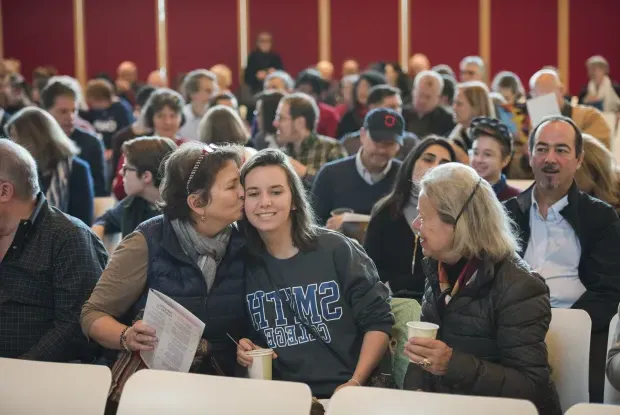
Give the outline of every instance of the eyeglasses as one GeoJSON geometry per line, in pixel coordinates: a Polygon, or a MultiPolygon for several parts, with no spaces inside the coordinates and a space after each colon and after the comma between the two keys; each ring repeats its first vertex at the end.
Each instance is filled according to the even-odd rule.
{"type": "Polygon", "coordinates": [[[121,168],[121,171],[123,176],[125,175],[127,171],[132,171],[137,172],[138,170],[137,168],[128,166],[125,164],[123,164],[121,168]]]}
{"type": "Polygon", "coordinates": [[[475,195],[481,183],[482,179],[480,177],[474,188],[468,199],[466,201],[461,210],[457,216],[454,223],[454,224],[455,229],[458,222],[458,221],[471,201],[475,195]]]}
{"type": "Polygon", "coordinates": [[[201,151],[201,153],[198,158],[189,176],[186,186],[188,196],[191,194],[190,189],[190,185],[197,171],[207,154],[213,153],[217,148],[214,144],[207,144],[201,151]]]}

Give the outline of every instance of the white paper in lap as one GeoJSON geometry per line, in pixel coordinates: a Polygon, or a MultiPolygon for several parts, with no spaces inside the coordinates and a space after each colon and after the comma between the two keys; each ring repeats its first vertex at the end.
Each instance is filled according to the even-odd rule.
{"type": "Polygon", "coordinates": [[[143,322],[156,330],[159,341],[153,351],[142,351],[141,356],[147,366],[151,369],[168,370],[188,373],[200,340],[205,327],[204,323],[186,309],[176,302],[163,294],[155,290],[149,290],[147,301],[144,313],[143,322]]]}

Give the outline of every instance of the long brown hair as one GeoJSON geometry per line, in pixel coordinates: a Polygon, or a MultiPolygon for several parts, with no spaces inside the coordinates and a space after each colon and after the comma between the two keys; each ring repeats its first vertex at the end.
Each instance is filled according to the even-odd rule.
{"type": "MultiPolygon", "coordinates": [[[[293,243],[301,252],[306,252],[315,248],[318,228],[316,224],[314,212],[311,207],[307,193],[301,180],[292,167],[287,156],[279,149],[264,149],[248,160],[241,169],[240,176],[241,184],[245,186],[245,180],[250,171],[258,167],[271,166],[278,166],[285,172],[292,197],[292,205],[297,208],[291,212],[292,225],[291,230],[293,243]]],[[[265,245],[257,231],[245,217],[241,223],[246,234],[251,252],[257,254],[265,250],[265,245]]]]}
{"type": "Polygon", "coordinates": [[[618,210],[620,207],[620,171],[611,152],[604,147],[598,140],[587,134],[583,134],[583,142],[584,158],[581,167],[576,171],[575,178],[578,187],[583,191],[595,197],[608,203],[618,210]]]}
{"type": "Polygon", "coordinates": [[[26,107],[15,114],[10,118],[5,127],[6,131],[16,143],[20,144],[28,150],[36,161],[39,171],[43,173],[56,168],[59,162],[79,154],[79,149],[74,143],[64,132],[58,123],[50,114],[43,110],[36,107],[26,107]]]}
{"type": "Polygon", "coordinates": [[[240,145],[245,145],[250,138],[241,119],[237,112],[231,108],[223,105],[216,105],[208,110],[203,117],[199,124],[198,132],[201,141],[207,144],[221,144],[228,143],[240,145]]]}

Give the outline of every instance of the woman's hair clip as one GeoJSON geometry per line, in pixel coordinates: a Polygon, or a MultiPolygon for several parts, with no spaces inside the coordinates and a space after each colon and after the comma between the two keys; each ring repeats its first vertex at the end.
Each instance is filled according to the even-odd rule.
{"type": "Polygon", "coordinates": [[[195,175],[203,160],[208,154],[215,152],[218,147],[215,144],[209,143],[202,148],[201,153],[198,158],[189,176],[187,181],[186,188],[188,196],[191,194],[190,190],[190,186],[191,182],[195,175]]]}

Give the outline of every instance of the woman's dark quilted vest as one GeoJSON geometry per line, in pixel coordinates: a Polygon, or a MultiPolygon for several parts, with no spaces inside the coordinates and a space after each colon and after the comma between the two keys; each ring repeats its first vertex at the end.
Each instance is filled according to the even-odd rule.
{"type": "Polygon", "coordinates": [[[236,339],[247,336],[248,326],[244,304],[244,265],[246,254],[246,239],[238,229],[234,228],[224,257],[218,266],[215,280],[209,294],[203,276],[197,265],[185,254],[180,245],[169,220],[164,216],[158,216],[141,224],[136,230],[144,235],[148,245],[148,256],[147,287],[141,297],[134,306],[132,312],[134,316],[145,307],[148,289],[157,290],[168,296],[190,311],[206,324],[203,336],[209,343],[209,351],[226,374],[233,374],[236,357],[236,345],[228,338],[227,333],[236,339]]]}

